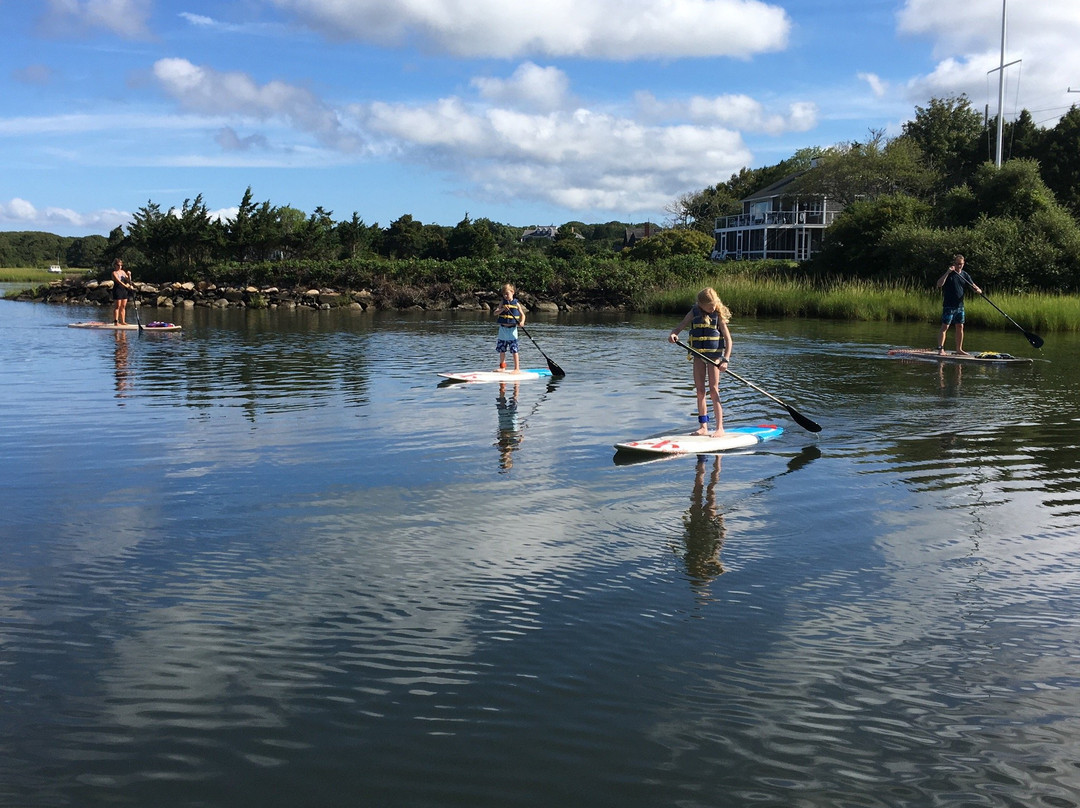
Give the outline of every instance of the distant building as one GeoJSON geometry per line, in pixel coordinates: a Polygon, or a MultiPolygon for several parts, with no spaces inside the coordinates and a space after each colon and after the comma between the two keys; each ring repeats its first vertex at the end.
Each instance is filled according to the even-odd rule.
{"type": "Polygon", "coordinates": [[[652,223],[645,223],[644,225],[625,228],[622,248],[624,249],[633,247],[638,241],[651,236],[660,230],[652,225],[652,223]]]}
{"type": "Polygon", "coordinates": [[[557,226],[552,225],[544,227],[533,227],[525,230],[519,240],[522,242],[545,239],[553,241],[559,230],[557,226]]]}
{"type": "MultiPolygon", "coordinates": [[[[737,215],[718,218],[715,223],[714,234],[716,241],[712,255],[713,259],[769,259],[806,260],[821,250],[824,231],[842,210],[842,205],[819,195],[800,196],[792,192],[791,185],[806,172],[800,170],[742,200],[743,213],[737,215]]],[[[817,165],[813,163],[809,171],[817,165]]]]}

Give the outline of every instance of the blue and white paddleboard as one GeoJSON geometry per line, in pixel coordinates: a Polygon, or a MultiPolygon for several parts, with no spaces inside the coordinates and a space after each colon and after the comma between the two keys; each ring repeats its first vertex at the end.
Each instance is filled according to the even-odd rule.
{"type": "Polygon", "coordinates": [[[728,428],[722,435],[714,437],[689,434],[670,434],[615,444],[615,450],[622,452],[631,452],[669,455],[714,453],[749,447],[775,438],[783,433],[783,428],[773,424],[759,424],[759,425],[728,428]]]}
{"type": "Polygon", "coordinates": [[[516,372],[512,370],[502,371],[480,371],[456,373],[441,373],[437,375],[453,381],[478,383],[485,382],[518,382],[539,379],[553,376],[549,368],[534,368],[532,369],[522,369],[516,372]]]}

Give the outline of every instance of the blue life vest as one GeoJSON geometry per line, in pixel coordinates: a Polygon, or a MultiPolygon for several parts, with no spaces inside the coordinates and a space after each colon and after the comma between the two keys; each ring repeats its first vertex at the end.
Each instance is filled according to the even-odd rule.
{"type": "Polygon", "coordinates": [[[720,312],[706,313],[696,305],[692,309],[693,316],[689,332],[689,345],[696,350],[716,360],[722,359],[725,343],[720,330],[720,312]]]}
{"type": "Polygon", "coordinates": [[[521,307],[516,298],[508,302],[503,301],[504,308],[498,316],[497,321],[500,326],[507,328],[515,328],[519,323],[521,316],[521,307]]]}

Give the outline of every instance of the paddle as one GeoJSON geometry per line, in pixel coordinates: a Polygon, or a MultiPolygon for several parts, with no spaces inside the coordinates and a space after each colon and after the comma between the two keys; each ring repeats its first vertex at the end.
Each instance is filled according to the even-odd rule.
{"type": "MultiPolygon", "coordinates": [[[[823,428],[818,424],[800,413],[793,407],[727,368],[727,373],[739,381],[784,407],[795,422],[805,429],[811,432],[820,432],[823,428]]],[[[707,362],[719,367],[720,363],[676,339],[676,344],[707,362]]]]}
{"type": "Polygon", "coordinates": [[[961,276],[961,280],[1003,315],[1015,326],[1022,331],[1026,338],[1033,347],[1038,349],[1043,346],[1044,340],[1038,335],[1032,332],[1027,331],[1014,320],[983,293],[975,289],[973,285],[961,276]]]}
{"type": "Polygon", "coordinates": [[[554,377],[562,377],[566,375],[564,370],[544,353],[544,352],[528,332],[523,325],[518,325],[522,332],[526,334],[537,349],[542,355],[546,361],[549,369],[554,377]]]}
{"type": "Polygon", "coordinates": [[[142,333],[144,329],[140,318],[137,295],[133,282],[129,273],[128,282],[132,292],[132,301],[139,332],[142,333]]]}

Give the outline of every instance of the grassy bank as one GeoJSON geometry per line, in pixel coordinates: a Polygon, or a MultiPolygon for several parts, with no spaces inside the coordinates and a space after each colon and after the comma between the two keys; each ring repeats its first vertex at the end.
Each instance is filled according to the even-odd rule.
{"type": "MultiPolygon", "coordinates": [[[[886,284],[855,280],[816,282],[808,280],[727,274],[707,278],[704,285],[712,285],[735,316],[811,317],[852,320],[938,322],[941,314],[941,293],[935,289],[901,284],[886,284]]],[[[1025,329],[1037,331],[1080,331],[1080,297],[1041,293],[996,295],[988,292],[990,299],[1025,329]]],[[[647,297],[643,305],[649,312],[682,314],[691,306],[700,287],[685,286],[661,291],[647,297]]],[[[971,292],[965,306],[967,323],[984,328],[1013,328],[1006,318],[986,301],[971,292]]]]}
{"type": "Polygon", "coordinates": [[[78,270],[66,271],[62,274],[52,273],[45,269],[25,267],[18,267],[10,268],[0,267],[0,283],[25,283],[29,285],[34,285],[44,283],[71,275],[78,274],[78,270]]]}

